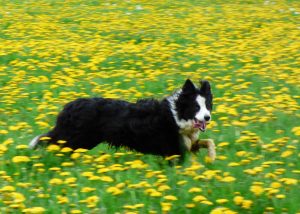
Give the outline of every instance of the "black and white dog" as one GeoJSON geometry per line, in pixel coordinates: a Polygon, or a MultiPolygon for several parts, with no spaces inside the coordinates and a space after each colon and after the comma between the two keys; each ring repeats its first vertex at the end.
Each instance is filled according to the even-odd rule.
{"type": "Polygon", "coordinates": [[[196,152],[203,147],[208,149],[209,156],[213,161],[215,158],[215,147],[212,140],[198,140],[200,131],[205,131],[207,123],[211,120],[212,100],[213,99],[210,85],[208,81],[201,81],[201,85],[199,89],[191,80],[187,79],[183,87],[170,96],[165,98],[160,101],[152,99],[143,99],[133,103],[121,100],[102,98],[81,98],[66,104],[64,108],[58,116],[55,127],[46,134],[40,135],[36,137],[30,142],[29,147],[34,149],[41,141],[41,137],[48,137],[48,143],[52,143],[56,144],[59,140],[65,141],[64,146],[74,149],[80,148],[91,149],[103,142],[107,142],[110,146],[117,147],[126,147],[142,153],[164,156],[179,155],[183,157],[186,151],[196,152]]]}

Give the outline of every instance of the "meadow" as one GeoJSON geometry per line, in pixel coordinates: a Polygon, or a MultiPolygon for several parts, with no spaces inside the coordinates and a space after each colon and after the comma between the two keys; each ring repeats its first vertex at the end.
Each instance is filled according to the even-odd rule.
{"type": "Polygon", "coordinates": [[[300,145],[300,2],[289,0],[236,0],[196,1],[190,0],[172,1],[156,0],[152,1],[140,0],[117,1],[61,0],[1,0],[0,5],[0,213],[196,213],[226,214],[237,213],[300,213],[300,145]],[[133,102],[138,99],[148,97],[161,98],[167,96],[182,85],[187,77],[196,82],[204,78],[211,82],[214,98],[213,120],[205,133],[201,133],[200,138],[213,138],[217,146],[217,159],[213,164],[206,156],[206,149],[190,157],[183,164],[172,167],[163,158],[141,154],[123,149],[115,150],[102,145],[90,151],[80,150],[70,153],[69,149],[52,146],[38,150],[29,150],[27,145],[34,136],[46,132],[54,125],[55,117],[65,104],[77,98],[99,96],[124,99],[133,102]]]}

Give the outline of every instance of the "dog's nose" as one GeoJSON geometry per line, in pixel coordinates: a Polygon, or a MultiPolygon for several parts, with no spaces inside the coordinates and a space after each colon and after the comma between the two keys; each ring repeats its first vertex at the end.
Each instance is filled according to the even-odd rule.
{"type": "Polygon", "coordinates": [[[208,121],[212,118],[208,115],[204,116],[205,121],[208,121]]]}

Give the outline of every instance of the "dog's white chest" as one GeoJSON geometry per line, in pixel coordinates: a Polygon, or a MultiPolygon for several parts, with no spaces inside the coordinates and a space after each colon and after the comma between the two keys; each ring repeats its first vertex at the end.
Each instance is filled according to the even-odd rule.
{"type": "Polygon", "coordinates": [[[190,151],[192,147],[192,146],[198,139],[199,134],[199,130],[198,130],[191,128],[189,129],[180,129],[180,133],[182,138],[183,143],[188,151],[190,151]]]}

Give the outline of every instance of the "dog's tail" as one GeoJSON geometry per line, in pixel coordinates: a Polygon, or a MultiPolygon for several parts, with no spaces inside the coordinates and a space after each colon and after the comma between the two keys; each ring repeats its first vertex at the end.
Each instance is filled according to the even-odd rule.
{"type": "Polygon", "coordinates": [[[46,135],[44,134],[40,134],[42,135],[39,135],[35,137],[30,141],[29,146],[30,149],[35,149],[36,148],[38,143],[40,142],[40,138],[46,135]]]}

